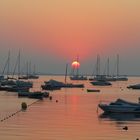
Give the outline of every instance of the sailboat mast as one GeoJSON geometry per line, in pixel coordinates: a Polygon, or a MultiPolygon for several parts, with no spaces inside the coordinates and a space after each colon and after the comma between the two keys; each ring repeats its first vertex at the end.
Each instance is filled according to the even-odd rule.
{"type": "Polygon", "coordinates": [[[67,74],[68,64],[66,64],[66,68],[65,75],[65,84],[67,79],[67,74]]]}
{"type": "Polygon", "coordinates": [[[29,75],[31,75],[31,60],[29,63],[29,75]]]}
{"type": "Polygon", "coordinates": [[[35,75],[35,65],[34,63],[33,70],[33,75],[35,75]]]}
{"type": "Polygon", "coordinates": [[[117,53],[117,78],[119,75],[119,55],[117,53]]]}
{"type": "Polygon", "coordinates": [[[98,56],[97,54],[97,58],[96,67],[96,76],[98,76],[98,56]]]}
{"type": "Polygon", "coordinates": [[[100,75],[100,57],[101,56],[97,55],[97,61],[96,74],[97,76],[100,75]]]}
{"type": "Polygon", "coordinates": [[[109,63],[109,58],[108,56],[107,65],[107,76],[109,76],[109,69],[110,61],[109,63]]]}
{"type": "Polygon", "coordinates": [[[98,59],[99,62],[98,63],[99,67],[98,65],[99,74],[100,76],[100,56],[98,56],[99,61],[98,59]]]}
{"type": "Polygon", "coordinates": [[[8,64],[7,71],[7,77],[8,79],[10,65],[10,51],[9,49],[8,55],[7,66],[8,64]]]}
{"type": "Polygon", "coordinates": [[[18,80],[20,76],[20,51],[19,49],[18,61],[18,80]]]}
{"type": "MultiPolygon", "coordinates": [[[[79,67],[77,67],[76,72],[77,77],[79,74],[79,67]]],[[[79,64],[79,57],[77,55],[77,61],[79,64]]]]}
{"type": "Polygon", "coordinates": [[[27,79],[28,77],[28,61],[26,62],[27,70],[27,79]]]}

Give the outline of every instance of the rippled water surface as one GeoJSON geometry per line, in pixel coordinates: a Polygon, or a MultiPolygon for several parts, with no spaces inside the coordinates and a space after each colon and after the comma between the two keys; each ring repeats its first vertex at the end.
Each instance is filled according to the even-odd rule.
{"type": "MultiPolygon", "coordinates": [[[[125,87],[131,84],[140,83],[140,78],[130,77],[128,81],[120,82],[114,82],[111,87],[95,87],[90,84],[89,81],[80,81],[77,83],[85,83],[85,89],[63,89],[55,91],[49,92],[53,98],[52,100],[46,99],[37,102],[32,105],[24,112],[20,112],[12,116],[11,115],[12,114],[17,111],[20,110],[22,101],[28,103],[26,104],[30,104],[37,100],[22,98],[18,98],[16,93],[11,93],[0,91],[0,119],[6,118],[7,116],[11,116],[6,119],[0,123],[0,139],[3,140],[94,140],[135,140],[136,138],[140,138],[140,114],[112,114],[108,115],[104,114],[101,110],[97,108],[98,103],[102,100],[113,101],[119,98],[125,99],[131,101],[138,102],[138,97],[140,97],[140,90],[130,90],[125,87]],[[101,92],[87,93],[86,88],[92,88],[101,90],[101,92]],[[122,129],[124,126],[128,126],[128,130],[126,131],[122,129]],[[58,102],[55,101],[58,100],[58,102]]],[[[64,81],[64,77],[60,76],[41,76],[39,80],[34,80],[34,88],[31,90],[40,90],[40,86],[44,80],[55,79],[60,81],[64,81]]]]}

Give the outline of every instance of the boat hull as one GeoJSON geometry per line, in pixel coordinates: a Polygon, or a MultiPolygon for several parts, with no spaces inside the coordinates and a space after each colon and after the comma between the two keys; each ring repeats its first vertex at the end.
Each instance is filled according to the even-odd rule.
{"type": "Polygon", "coordinates": [[[92,89],[87,89],[87,92],[100,92],[100,90],[92,89]]]}
{"type": "Polygon", "coordinates": [[[136,106],[128,105],[124,106],[116,105],[110,105],[100,104],[98,105],[100,109],[101,108],[104,112],[111,113],[140,113],[140,106],[136,106]]]}
{"type": "Polygon", "coordinates": [[[138,85],[131,85],[126,88],[130,89],[140,89],[140,84],[136,84],[138,85]]]}
{"type": "Polygon", "coordinates": [[[109,82],[105,81],[106,82],[98,81],[89,82],[92,84],[92,85],[99,86],[108,86],[113,85],[109,82]]]}

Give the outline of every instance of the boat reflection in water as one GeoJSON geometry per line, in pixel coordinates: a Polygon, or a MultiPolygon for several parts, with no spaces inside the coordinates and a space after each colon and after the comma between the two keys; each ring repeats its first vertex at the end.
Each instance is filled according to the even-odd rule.
{"type": "Polygon", "coordinates": [[[99,115],[99,118],[104,120],[119,121],[139,121],[140,119],[140,114],[138,113],[103,113],[99,115]]]}

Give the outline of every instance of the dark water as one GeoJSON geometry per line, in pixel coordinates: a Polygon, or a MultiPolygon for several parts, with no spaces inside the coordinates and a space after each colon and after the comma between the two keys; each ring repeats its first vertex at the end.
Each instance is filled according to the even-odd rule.
{"type": "MultiPolygon", "coordinates": [[[[104,114],[100,109],[97,110],[97,105],[101,100],[105,100],[112,101],[118,98],[122,98],[131,101],[138,102],[138,97],[140,97],[140,90],[128,90],[126,87],[130,84],[140,83],[140,78],[130,77],[128,82],[114,82],[111,87],[95,87],[90,85],[88,81],[84,82],[85,88],[83,89],[64,89],[56,91],[50,92],[51,96],[53,97],[52,101],[45,99],[34,104],[27,109],[27,111],[18,113],[12,117],[0,123],[0,140],[94,140],[135,140],[136,138],[140,138],[140,115],[133,114],[129,114],[113,115],[115,114],[108,115],[104,114]],[[100,89],[102,92],[94,93],[87,93],[86,88],[92,88],[100,89]],[[126,131],[122,129],[124,126],[128,126],[128,130],[126,131]],[[58,101],[56,104],[56,99],[58,101]]],[[[0,92],[0,119],[2,119],[16,111],[20,109],[20,106],[23,101],[30,105],[34,100],[23,98],[18,98],[16,93],[0,92]]],[[[44,80],[55,79],[60,81],[64,81],[64,77],[58,76],[43,76],[39,79],[34,81],[34,88],[31,90],[40,90],[40,84],[42,84],[44,80]]]]}

